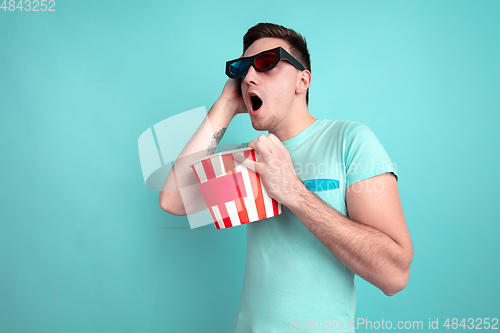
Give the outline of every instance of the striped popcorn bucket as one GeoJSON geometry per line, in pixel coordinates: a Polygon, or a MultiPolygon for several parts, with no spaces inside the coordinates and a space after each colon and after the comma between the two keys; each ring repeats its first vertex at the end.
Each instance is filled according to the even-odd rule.
{"type": "Polygon", "coordinates": [[[214,154],[195,162],[190,166],[194,172],[200,191],[210,213],[216,228],[220,229],[232,227],[276,216],[282,213],[282,208],[280,203],[270,197],[264,187],[258,174],[235,161],[232,154],[243,153],[246,158],[257,162],[255,150],[251,148],[243,148],[214,154]]]}

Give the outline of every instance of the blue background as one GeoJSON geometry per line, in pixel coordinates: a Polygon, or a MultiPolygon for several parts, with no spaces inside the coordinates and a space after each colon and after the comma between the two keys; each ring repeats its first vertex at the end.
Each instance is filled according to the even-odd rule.
{"type": "MultiPolygon", "coordinates": [[[[414,246],[414,257],[409,284],[402,292],[390,298],[357,276],[357,317],[371,320],[422,321],[427,329],[428,319],[465,318],[500,317],[499,222],[496,205],[499,198],[499,136],[496,128],[500,118],[500,2],[496,1],[255,1],[251,3],[171,1],[56,1],[55,12],[0,11],[0,183],[0,332],[228,332],[232,326],[242,285],[245,258],[246,228],[219,231],[208,227],[190,230],[186,217],[173,217],[159,209],[158,194],[144,186],[136,141],[143,131],[170,116],[202,106],[211,107],[225,84],[224,62],[241,55],[243,35],[250,26],[263,21],[278,23],[297,30],[307,38],[311,54],[313,79],[310,91],[310,112],[317,118],[357,120],[371,127],[398,168],[401,199],[414,246]]],[[[232,143],[256,137],[247,115],[238,115],[222,142],[232,143]]]]}

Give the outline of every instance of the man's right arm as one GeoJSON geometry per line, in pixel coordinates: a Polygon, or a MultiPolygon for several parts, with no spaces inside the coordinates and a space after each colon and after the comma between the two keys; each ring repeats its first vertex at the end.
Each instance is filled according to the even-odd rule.
{"type": "Polygon", "coordinates": [[[247,112],[246,108],[241,97],[240,80],[229,79],[226,83],[221,95],[211,108],[201,125],[186,145],[175,162],[164,184],[159,196],[160,205],[163,210],[177,216],[191,214],[204,210],[206,208],[197,186],[191,186],[196,184],[194,174],[189,165],[195,161],[214,153],[231,120],[236,114],[247,112]],[[181,197],[181,188],[183,192],[181,197]]]}

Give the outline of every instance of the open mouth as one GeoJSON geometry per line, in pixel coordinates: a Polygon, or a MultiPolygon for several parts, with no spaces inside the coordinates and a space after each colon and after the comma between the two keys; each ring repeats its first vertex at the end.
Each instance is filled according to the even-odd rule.
{"type": "Polygon", "coordinates": [[[252,109],[253,111],[257,111],[262,105],[263,103],[262,101],[257,95],[253,94],[250,96],[250,100],[252,105],[252,109]]]}

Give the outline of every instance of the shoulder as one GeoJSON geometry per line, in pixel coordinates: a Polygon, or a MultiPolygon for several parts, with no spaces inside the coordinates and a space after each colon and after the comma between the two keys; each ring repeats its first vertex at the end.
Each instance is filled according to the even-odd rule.
{"type": "Polygon", "coordinates": [[[336,136],[344,140],[348,138],[358,131],[360,132],[365,131],[370,131],[368,126],[361,123],[357,121],[345,120],[336,120],[322,119],[318,119],[318,131],[322,132],[326,132],[332,136],[336,136]]]}

